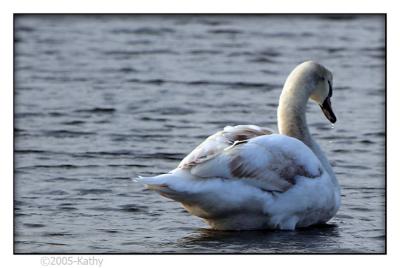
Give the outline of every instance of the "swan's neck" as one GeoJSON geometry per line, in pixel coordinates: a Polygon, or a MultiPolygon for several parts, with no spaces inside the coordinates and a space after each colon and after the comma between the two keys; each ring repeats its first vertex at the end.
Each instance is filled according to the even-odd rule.
{"type": "Polygon", "coordinates": [[[282,134],[299,139],[311,149],[321,162],[330,175],[332,181],[337,185],[336,178],[328,160],[318,144],[314,140],[310,134],[307,124],[306,117],[306,108],[309,97],[312,90],[312,86],[309,88],[305,87],[301,89],[293,87],[290,84],[285,86],[280,97],[278,111],[278,125],[279,133],[282,134]]]}
{"type": "Polygon", "coordinates": [[[309,96],[307,93],[308,90],[297,90],[293,88],[289,87],[285,87],[281,94],[279,103],[278,112],[278,123],[279,133],[296,138],[300,140],[312,149],[314,143],[308,129],[306,118],[306,108],[309,96]]]}

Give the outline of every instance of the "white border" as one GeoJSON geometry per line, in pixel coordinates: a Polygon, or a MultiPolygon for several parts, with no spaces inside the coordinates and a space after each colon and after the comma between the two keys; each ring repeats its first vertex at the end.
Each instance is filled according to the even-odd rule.
{"type": "Polygon", "coordinates": [[[388,160],[388,186],[387,190],[388,218],[388,255],[356,256],[331,255],[327,256],[274,256],[270,255],[258,256],[251,255],[243,256],[172,256],[168,255],[158,256],[149,255],[145,256],[129,255],[100,256],[104,258],[103,267],[139,267],[144,265],[168,267],[196,267],[201,265],[247,267],[255,265],[263,267],[277,266],[278,267],[306,265],[310,267],[335,267],[339,265],[348,266],[379,267],[393,267],[398,261],[398,241],[400,241],[399,229],[400,179],[396,169],[399,164],[400,158],[397,154],[400,120],[399,102],[400,78],[398,65],[400,45],[400,15],[395,1],[347,0],[326,1],[312,0],[301,1],[289,0],[269,1],[201,0],[197,1],[189,0],[168,0],[127,1],[115,0],[110,1],[90,0],[55,0],[39,1],[20,0],[11,2],[1,1],[0,6],[0,28],[1,32],[0,53],[0,116],[2,129],[0,133],[0,149],[1,153],[0,170],[1,185],[0,189],[1,209],[0,222],[1,262],[4,267],[9,263],[17,267],[42,267],[40,263],[40,256],[30,255],[13,255],[13,220],[12,216],[13,180],[13,135],[12,131],[13,93],[13,72],[12,68],[13,58],[13,13],[159,13],[315,13],[387,13],[387,39],[388,53],[387,60],[388,64],[387,75],[387,109],[388,129],[387,136],[388,160]]]}

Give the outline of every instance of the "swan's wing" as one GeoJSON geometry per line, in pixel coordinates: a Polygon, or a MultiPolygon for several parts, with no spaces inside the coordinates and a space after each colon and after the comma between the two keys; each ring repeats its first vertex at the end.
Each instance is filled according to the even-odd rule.
{"type": "Polygon", "coordinates": [[[252,138],[263,135],[268,135],[273,133],[272,131],[266,128],[262,128],[254,125],[239,125],[233,127],[229,126],[209,137],[192,151],[192,152],[183,159],[177,168],[189,168],[197,165],[204,162],[212,159],[218,155],[222,152],[227,148],[235,144],[246,141],[252,138]]]}
{"type": "Polygon", "coordinates": [[[315,155],[305,144],[298,140],[287,136],[274,134],[256,137],[251,139],[246,142],[236,143],[220,152],[211,159],[197,163],[191,162],[194,164],[188,168],[193,175],[198,177],[207,178],[244,179],[248,183],[267,191],[274,191],[283,192],[288,190],[296,183],[296,179],[299,176],[311,179],[321,177],[323,170],[322,165],[315,155]]]}

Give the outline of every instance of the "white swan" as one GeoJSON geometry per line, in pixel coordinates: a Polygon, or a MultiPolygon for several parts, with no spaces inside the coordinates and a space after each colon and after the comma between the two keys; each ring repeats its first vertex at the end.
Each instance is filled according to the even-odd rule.
{"type": "Polygon", "coordinates": [[[309,60],[296,67],[287,79],[280,97],[278,111],[278,122],[279,134],[274,134],[271,130],[252,125],[229,126],[209,137],[182,160],[178,167],[168,173],[154,177],[139,178],[149,189],[154,190],[166,197],[180,202],[192,214],[202,218],[213,228],[221,230],[276,229],[292,230],[298,227],[303,227],[326,222],[335,215],[340,205],[340,188],[330,164],[322,151],[310,134],[306,122],[306,105],[309,98],[319,104],[327,118],[334,124],[336,118],[331,108],[330,99],[332,95],[332,74],[323,66],[309,60]]]}

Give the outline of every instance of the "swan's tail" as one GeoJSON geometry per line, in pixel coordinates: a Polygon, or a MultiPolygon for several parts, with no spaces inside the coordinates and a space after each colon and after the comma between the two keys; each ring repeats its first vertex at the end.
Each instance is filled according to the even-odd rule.
{"type": "Polygon", "coordinates": [[[147,189],[152,190],[157,192],[161,195],[166,197],[180,202],[184,202],[188,199],[190,195],[189,191],[182,189],[181,185],[187,183],[186,181],[187,179],[180,176],[180,174],[174,173],[169,173],[151,177],[143,177],[139,176],[133,180],[146,185],[147,189]]]}
{"type": "Polygon", "coordinates": [[[139,176],[133,180],[135,181],[144,184],[148,189],[157,191],[160,190],[165,189],[171,181],[172,180],[177,179],[175,178],[177,177],[172,174],[162,174],[157,176],[151,177],[145,177],[139,176]]]}
{"type": "Polygon", "coordinates": [[[265,193],[257,188],[247,184],[241,180],[225,180],[218,178],[212,178],[204,179],[195,177],[188,172],[183,170],[175,170],[167,174],[164,174],[153,177],[139,177],[135,180],[145,185],[149,189],[157,192],[161,195],[168,198],[180,202],[192,214],[205,219],[223,217],[220,215],[225,215],[246,209],[248,205],[250,210],[258,206],[262,206],[265,198],[265,193]],[[258,204],[255,202],[261,202],[258,204]]]}

